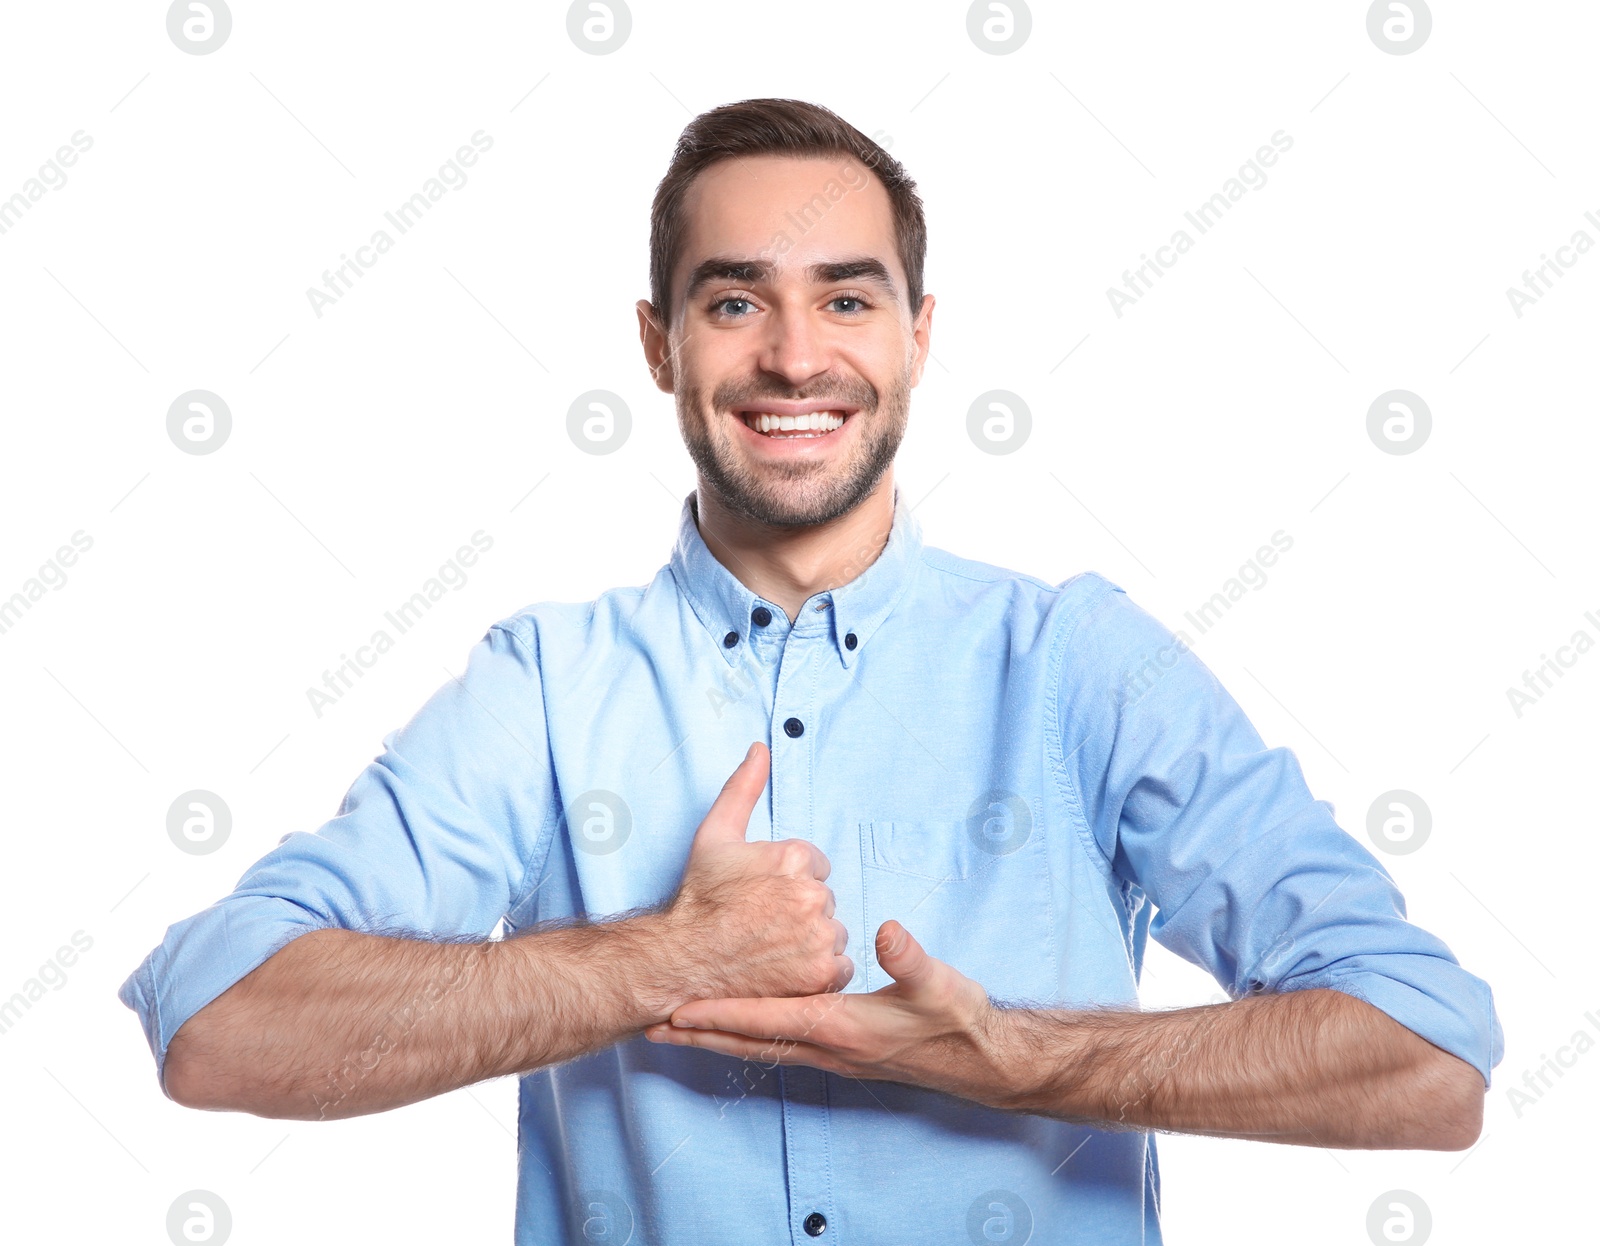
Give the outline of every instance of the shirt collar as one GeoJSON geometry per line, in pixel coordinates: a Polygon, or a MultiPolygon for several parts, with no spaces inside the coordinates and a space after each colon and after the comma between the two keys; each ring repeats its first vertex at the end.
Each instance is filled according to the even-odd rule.
{"type": "Polygon", "coordinates": [[[921,527],[896,484],[890,536],[882,552],[843,586],[817,593],[806,601],[791,628],[783,609],[747,588],[709,549],[697,527],[694,492],[684,497],[678,533],[669,561],[670,571],[697,617],[729,665],[737,664],[752,632],[775,635],[788,631],[826,630],[845,668],[852,666],[910,584],[922,550],[921,527]],[[771,622],[764,628],[754,627],[752,613],[763,607],[770,612],[771,622]]]}

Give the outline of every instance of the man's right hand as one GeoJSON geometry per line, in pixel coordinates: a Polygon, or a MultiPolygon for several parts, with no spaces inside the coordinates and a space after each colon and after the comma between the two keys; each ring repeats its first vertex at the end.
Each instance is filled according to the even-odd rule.
{"type": "Polygon", "coordinates": [[[769,778],[770,755],[765,744],[756,742],[726,783],[694,835],[680,888],[663,912],[691,998],[736,998],[804,996],[842,989],[853,978],[854,964],[844,953],[849,932],[835,916],[834,894],[825,883],[831,866],[819,847],[800,839],[748,842],[745,836],[750,815],[769,778]]]}

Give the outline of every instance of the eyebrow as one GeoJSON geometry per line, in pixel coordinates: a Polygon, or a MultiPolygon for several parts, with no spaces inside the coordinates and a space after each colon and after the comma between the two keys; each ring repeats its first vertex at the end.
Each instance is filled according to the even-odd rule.
{"type": "MultiPolygon", "coordinates": [[[[770,282],[777,267],[767,260],[719,256],[702,261],[690,273],[685,295],[686,301],[693,299],[704,286],[718,281],[728,281],[743,284],[770,282]]],[[[820,285],[854,282],[878,286],[892,298],[898,299],[898,292],[888,268],[879,260],[870,256],[851,259],[810,264],[804,271],[809,283],[820,285]]]]}

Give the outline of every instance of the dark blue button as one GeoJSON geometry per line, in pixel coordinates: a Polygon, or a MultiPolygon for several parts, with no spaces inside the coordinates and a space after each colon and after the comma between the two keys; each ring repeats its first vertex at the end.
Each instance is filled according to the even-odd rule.
{"type": "Polygon", "coordinates": [[[845,638],[845,645],[848,650],[854,650],[857,648],[858,640],[854,632],[849,632],[845,638]]]}
{"type": "Polygon", "coordinates": [[[815,1237],[822,1235],[825,1231],[827,1226],[826,1219],[821,1213],[813,1212],[806,1217],[803,1223],[803,1228],[808,1235],[815,1237]]]}
{"type": "Polygon", "coordinates": [[[805,729],[802,721],[797,718],[791,717],[784,722],[784,729],[787,735],[792,738],[798,738],[803,734],[805,729]]]}
{"type": "Polygon", "coordinates": [[[730,631],[725,635],[723,643],[726,648],[732,648],[739,642],[739,634],[735,631],[730,631]]]}
{"type": "Polygon", "coordinates": [[[772,622],[772,614],[766,607],[758,607],[753,610],[751,617],[754,624],[759,627],[766,627],[772,622]]]}

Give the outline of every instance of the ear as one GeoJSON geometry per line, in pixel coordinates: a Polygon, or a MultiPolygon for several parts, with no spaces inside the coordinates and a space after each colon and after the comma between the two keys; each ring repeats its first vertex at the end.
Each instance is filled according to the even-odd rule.
{"type": "Polygon", "coordinates": [[[915,345],[915,353],[910,382],[911,387],[916,387],[920,382],[926,361],[930,352],[931,330],[931,321],[936,297],[930,294],[925,294],[913,324],[913,338],[915,345]]]}
{"type": "Polygon", "coordinates": [[[651,303],[646,299],[640,299],[636,304],[641,340],[647,363],[657,388],[666,393],[673,393],[675,385],[672,354],[667,335],[656,319],[651,303]]]}

